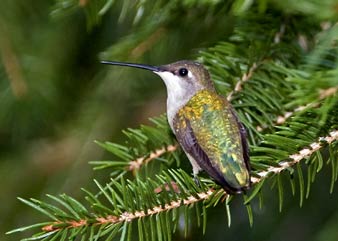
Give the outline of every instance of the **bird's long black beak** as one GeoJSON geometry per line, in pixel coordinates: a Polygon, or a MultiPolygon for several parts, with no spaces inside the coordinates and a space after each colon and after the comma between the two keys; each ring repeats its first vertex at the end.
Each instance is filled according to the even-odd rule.
{"type": "Polygon", "coordinates": [[[121,66],[125,66],[137,68],[149,70],[155,72],[159,72],[163,71],[160,67],[156,66],[147,65],[143,64],[129,63],[124,62],[106,61],[101,61],[102,64],[114,65],[121,66]]]}

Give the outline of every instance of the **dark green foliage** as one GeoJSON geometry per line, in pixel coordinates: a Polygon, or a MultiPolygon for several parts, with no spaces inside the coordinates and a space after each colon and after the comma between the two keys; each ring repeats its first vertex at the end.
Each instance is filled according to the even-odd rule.
{"type": "MultiPolygon", "coordinates": [[[[133,171],[135,175],[139,171],[139,167],[150,162],[151,164],[159,162],[165,164],[164,167],[168,167],[175,161],[179,166],[180,156],[176,150],[176,152],[170,151],[174,148],[175,141],[169,129],[165,114],[160,117],[151,119],[150,120],[155,126],[149,126],[143,125],[138,129],[128,129],[122,132],[128,139],[124,145],[108,142],[102,143],[97,141],[96,143],[118,158],[118,160],[96,161],[91,161],[90,164],[95,165],[94,170],[97,170],[107,168],[113,168],[112,176],[117,176],[119,177],[125,174],[129,171],[133,171]],[[156,158],[151,157],[156,153],[151,154],[154,149],[164,153],[168,152],[170,154],[160,155],[156,155],[156,158]]],[[[160,166],[159,172],[162,168],[160,166]]]]}

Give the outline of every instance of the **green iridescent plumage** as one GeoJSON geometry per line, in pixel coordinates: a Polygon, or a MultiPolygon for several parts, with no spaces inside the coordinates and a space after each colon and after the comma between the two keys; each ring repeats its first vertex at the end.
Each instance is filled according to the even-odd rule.
{"type": "Polygon", "coordinates": [[[240,193],[250,186],[250,175],[249,154],[245,128],[238,119],[232,107],[228,101],[217,94],[207,69],[201,64],[193,61],[179,61],[168,65],[156,66],[130,63],[126,63],[107,61],[102,62],[106,64],[120,65],[150,70],[160,76],[166,85],[168,94],[167,103],[167,115],[169,124],[192,165],[194,177],[202,169],[219,184],[222,186],[225,191],[231,194],[236,193],[240,193]]]}
{"type": "MultiPolygon", "coordinates": [[[[243,152],[248,150],[243,150],[243,142],[241,134],[240,125],[234,113],[230,104],[223,98],[212,91],[208,90],[202,90],[192,97],[178,112],[174,120],[174,127],[175,133],[179,141],[183,143],[183,147],[207,173],[223,186],[223,184],[231,187],[230,189],[240,190],[249,186],[250,178],[249,179],[248,165],[244,159],[243,152]],[[186,138],[195,137],[195,142],[190,141],[190,145],[199,145],[196,147],[202,149],[198,152],[189,150],[188,144],[186,138]],[[208,165],[210,161],[211,167],[204,167],[208,165]],[[202,154],[197,154],[202,151],[206,154],[202,154]]],[[[226,190],[231,192],[232,190],[226,190]]]]}

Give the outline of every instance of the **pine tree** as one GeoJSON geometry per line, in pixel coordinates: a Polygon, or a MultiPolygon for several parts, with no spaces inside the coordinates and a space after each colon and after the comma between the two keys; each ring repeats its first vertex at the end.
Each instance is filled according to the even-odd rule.
{"type": "Polygon", "coordinates": [[[170,130],[165,115],[149,119],[151,124],[122,131],[127,140],[125,144],[100,141],[96,143],[110,153],[110,160],[91,161],[95,170],[110,170],[110,179],[104,183],[94,180],[97,188],[92,190],[82,189],[86,200],[78,200],[67,194],[49,195],[43,200],[18,198],[22,202],[42,213],[45,221],[19,228],[7,233],[22,232],[33,229],[34,233],[28,240],[169,240],[190,235],[193,229],[201,229],[204,234],[209,228],[208,217],[215,207],[222,208],[227,219],[227,226],[236,225],[237,216],[231,214],[233,206],[240,205],[246,209],[248,224],[255,230],[255,213],[267,206],[265,199],[273,195],[272,201],[278,203],[279,212],[289,212],[283,205],[288,198],[298,198],[301,207],[310,196],[321,194],[311,192],[311,187],[317,182],[319,173],[330,173],[330,184],[322,189],[333,194],[338,175],[338,91],[337,46],[338,35],[337,14],[337,4],[334,0],[316,1],[231,1],[227,2],[186,0],[182,1],[86,1],[57,0],[51,14],[60,16],[79,9],[85,12],[88,32],[103,24],[109,25],[113,21],[116,28],[120,25],[129,29],[129,34],[109,47],[99,58],[114,60],[146,61],[152,49],[178,42],[182,51],[182,56],[190,56],[207,67],[219,93],[231,101],[248,132],[252,172],[252,187],[246,194],[233,196],[226,193],[206,175],[199,175],[200,185],[196,185],[191,174],[191,168],[170,130]]]}

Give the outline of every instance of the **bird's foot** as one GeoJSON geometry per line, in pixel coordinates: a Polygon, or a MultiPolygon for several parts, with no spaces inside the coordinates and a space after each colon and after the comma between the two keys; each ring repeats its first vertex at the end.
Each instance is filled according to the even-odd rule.
{"type": "Polygon", "coordinates": [[[200,181],[196,175],[194,175],[194,179],[193,177],[195,184],[199,187],[201,187],[201,185],[200,181]]]}

